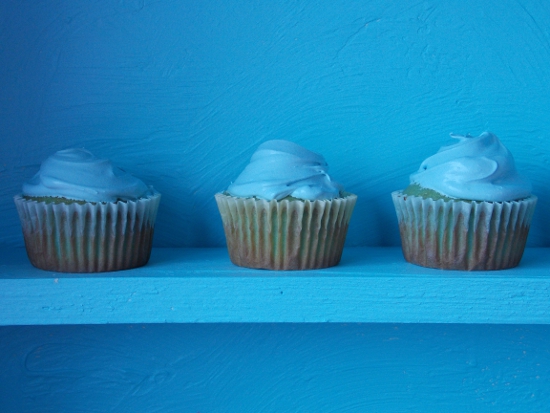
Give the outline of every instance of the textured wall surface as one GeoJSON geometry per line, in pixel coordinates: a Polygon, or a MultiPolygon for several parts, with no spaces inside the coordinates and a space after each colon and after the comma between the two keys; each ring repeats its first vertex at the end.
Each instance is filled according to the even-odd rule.
{"type": "Polygon", "coordinates": [[[246,412],[263,413],[312,412],[334,413],[349,412],[457,412],[546,412],[550,403],[550,394],[547,389],[550,372],[550,354],[548,350],[549,326],[424,325],[334,324],[292,324],[234,325],[205,324],[201,325],[145,325],[34,327],[0,327],[0,342],[6,343],[0,353],[2,391],[0,397],[2,412],[73,413],[143,412],[148,413],[208,413],[246,412]]]}
{"type": "Polygon", "coordinates": [[[242,169],[257,145],[270,138],[287,138],[325,155],[334,178],[360,196],[347,239],[350,246],[399,245],[397,225],[389,193],[404,187],[422,160],[449,142],[449,132],[477,134],[488,129],[497,134],[514,154],[519,168],[532,180],[539,202],[529,242],[530,246],[550,246],[549,210],[550,104],[550,2],[506,0],[491,4],[472,0],[408,2],[368,1],[280,1],[272,4],[260,1],[105,1],[47,1],[37,2],[1,1],[0,6],[0,210],[0,245],[23,246],[23,242],[12,198],[48,155],[60,149],[82,146],[132,172],[157,188],[163,194],[155,240],[155,246],[224,246],[224,237],[212,194],[226,188],[242,169]]]}

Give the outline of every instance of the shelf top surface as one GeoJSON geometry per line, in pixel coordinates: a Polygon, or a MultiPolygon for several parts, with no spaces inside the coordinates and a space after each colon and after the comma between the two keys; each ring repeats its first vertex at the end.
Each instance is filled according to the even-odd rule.
{"type": "Polygon", "coordinates": [[[433,270],[405,263],[400,248],[346,248],[339,266],[320,270],[296,271],[276,271],[256,270],[237,267],[230,263],[226,249],[213,249],[154,249],[148,265],[135,269],[108,273],[72,274],[43,271],[33,268],[28,261],[24,249],[0,249],[0,325],[33,324],[77,324],[195,322],[373,322],[396,323],[489,323],[550,324],[550,250],[543,248],[526,250],[520,266],[510,270],[469,272],[433,270]]]}
{"type": "Polygon", "coordinates": [[[233,265],[230,261],[226,250],[221,248],[157,248],[153,250],[149,263],[144,267],[122,271],[80,274],[45,271],[34,268],[27,259],[25,250],[21,248],[14,249],[0,248],[0,279],[96,278],[207,277],[303,278],[354,277],[403,277],[426,278],[471,278],[475,279],[486,278],[512,279],[517,278],[546,278],[550,273],[550,248],[535,248],[527,249],[519,266],[511,269],[495,271],[457,271],[426,268],[411,264],[404,260],[399,247],[382,247],[360,248],[345,248],[340,264],[334,267],[317,270],[291,271],[273,271],[244,268],[233,265]]]}

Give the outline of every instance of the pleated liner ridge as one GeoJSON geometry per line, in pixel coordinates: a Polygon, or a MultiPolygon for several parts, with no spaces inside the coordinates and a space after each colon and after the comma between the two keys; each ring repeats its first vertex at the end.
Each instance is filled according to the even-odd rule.
{"type": "Polygon", "coordinates": [[[416,196],[408,196],[397,190],[392,196],[398,219],[404,257],[408,262],[427,267],[460,270],[495,270],[516,267],[519,263],[524,251],[532,217],[536,206],[537,196],[532,196],[524,200],[505,202],[450,201],[426,199],[416,196]]]}
{"type": "Polygon", "coordinates": [[[14,198],[21,222],[28,258],[35,267],[46,270],[64,272],[102,272],[133,268],[145,265],[148,261],[151,252],[155,220],[161,195],[157,193],[134,201],[124,201],[104,203],[61,203],[57,204],[33,201],[18,196],[14,198]]]}
{"type": "Polygon", "coordinates": [[[216,199],[223,223],[230,259],[235,265],[252,268],[280,270],[299,270],[332,267],[340,262],[349,223],[358,196],[348,193],[341,199],[309,201],[296,200],[268,201],[250,198],[239,198],[216,193],[216,199]]]}

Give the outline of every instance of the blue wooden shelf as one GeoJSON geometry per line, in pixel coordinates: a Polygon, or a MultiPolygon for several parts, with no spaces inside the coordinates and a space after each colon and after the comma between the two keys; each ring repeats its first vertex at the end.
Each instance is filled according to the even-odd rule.
{"type": "Polygon", "coordinates": [[[545,248],[527,250],[519,267],[510,270],[487,272],[463,272],[426,269],[405,263],[399,248],[346,248],[340,266],[322,270],[295,272],[277,272],[239,268],[230,263],[225,249],[154,249],[148,266],[132,270],[86,275],[48,272],[35,269],[29,264],[24,249],[0,249],[0,325],[104,324],[119,323],[171,323],[266,322],[309,323],[332,322],[550,324],[550,250],[545,248]]]}

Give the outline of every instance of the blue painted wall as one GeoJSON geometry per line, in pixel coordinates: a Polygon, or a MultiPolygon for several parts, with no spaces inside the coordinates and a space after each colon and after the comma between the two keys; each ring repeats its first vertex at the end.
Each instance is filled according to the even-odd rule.
{"type": "Polygon", "coordinates": [[[23,182],[35,173],[41,161],[56,150],[80,145],[115,162],[156,187],[163,195],[154,245],[159,246],[224,246],[224,238],[213,195],[234,180],[258,144],[267,139],[286,138],[326,155],[333,176],[360,197],[348,236],[348,246],[399,245],[397,226],[389,193],[408,184],[408,175],[449,139],[449,132],[476,134],[488,129],[496,133],[515,155],[519,168],[530,177],[540,199],[528,245],[550,247],[549,216],[550,108],[550,2],[524,0],[490,3],[471,0],[410,2],[404,1],[255,1],[58,1],[23,2],[6,0],[0,3],[0,215],[0,245],[23,246],[12,197],[23,182]]]}
{"type": "Polygon", "coordinates": [[[226,413],[230,412],[271,413],[319,412],[324,413],[376,413],[431,412],[438,413],[547,412],[550,401],[548,382],[550,375],[550,355],[548,348],[549,326],[418,325],[326,324],[244,324],[76,326],[52,327],[0,327],[0,342],[6,342],[0,355],[0,404],[5,412],[55,413],[60,412],[85,413],[127,412],[160,413],[226,413]]]}

